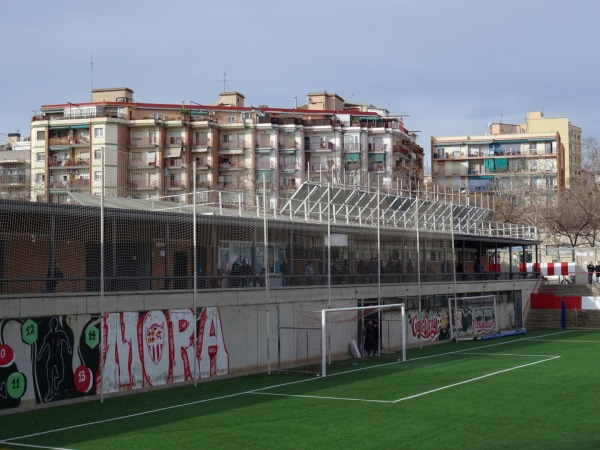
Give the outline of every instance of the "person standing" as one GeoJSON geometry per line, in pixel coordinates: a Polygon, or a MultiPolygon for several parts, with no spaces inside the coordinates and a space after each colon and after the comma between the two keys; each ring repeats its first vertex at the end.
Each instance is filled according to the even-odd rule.
{"type": "Polygon", "coordinates": [[[600,284],[600,260],[598,260],[595,266],[596,279],[596,283],[599,284],[600,284]]]}
{"type": "Polygon", "coordinates": [[[593,277],[595,270],[595,266],[591,260],[587,266],[588,284],[592,284],[593,282],[593,277]]]}
{"type": "Polygon", "coordinates": [[[289,286],[290,284],[289,276],[290,274],[290,269],[289,264],[287,258],[284,257],[284,258],[280,266],[280,270],[282,277],[282,286],[289,286]]]}
{"type": "Polygon", "coordinates": [[[306,265],[305,267],[306,283],[309,285],[313,285],[315,284],[314,271],[313,264],[312,266],[312,261],[309,260],[306,265]]]}
{"type": "Polygon", "coordinates": [[[364,349],[367,354],[367,356],[371,356],[375,354],[377,349],[377,343],[378,337],[377,328],[373,320],[368,320],[365,326],[365,332],[364,349]]]}

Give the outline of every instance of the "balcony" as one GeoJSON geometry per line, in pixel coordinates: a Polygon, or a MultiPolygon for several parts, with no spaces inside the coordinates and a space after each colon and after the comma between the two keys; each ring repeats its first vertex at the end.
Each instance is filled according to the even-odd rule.
{"type": "Polygon", "coordinates": [[[89,166],[91,160],[84,158],[72,158],[64,159],[52,158],[48,158],[48,166],[53,168],[62,167],[72,167],[89,166]]]}
{"type": "Polygon", "coordinates": [[[210,148],[212,145],[212,143],[210,139],[196,139],[192,141],[192,146],[191,151],[194,152],[199,153],[204,152],[208,152],[210,148]]]}
{"type": "Polygon", "coordinates": [[[305,150],[312,151],[334,151],[335,149],[333,142],[319,141],[321,142],[311,142],[309,148],[305,148],[305,150]]]}
{"type": "Polygon", "coordinates": [[[360,143],[346,142],[343,145],[344,151],[348,153],[353,153],[360,152],[362,147],[360,143]]]}
{"type": "Polygon", "coordinates": [[[265,141],[261,141],[256,143],[256,148],[259,149],[270,149],[274,148],[274,142],[271,140],[267,140],[265,141]]]}
{"type": "Polygon", "coordinates": [[[243,153],[245,149],[249,147],[245,141],[239,140],[241,141],[232,141],[220,142],[219,147],[219,153],[224,154],[238,154],[243,153]]]}
{"type": "Polygon", "coordinates": [[[129,147],[146,147],[159,146],[159,142],[158,138],[144,138],[140,139],[132,139],[129,145],[129,147]]]}
{"type": "Polygon", "coordinates": [[[89,189],[90,183],[90,179],[74,179],[76,180],[66,181],[65,180],[59,181],[53,181],[49,183],[49,187],[53,189],[67,189],[76,190],[89,189]]]}
{"type": "Polygon", "coordinates": [[[179,147],[187,145],[183,137],[170,137],[167,141],[167,146],[175,147],[179,147]]]}
{"type": "Polygon", "coordinates": [[[289,172],[293,171],[300,170],[300,167],[295,163],[280,163],[279,165],[279,169],[280,171],[289,172]]]}
{"type": "Polygon", "coordinates": [[[385,172],[386,170],[385,164],[383,163],[369,163],[368,167],[368,171],[371,172],[385,172]]]}
{"type": "Polygon", "coordinates": [[[179,180],[172,180],[170,181],[165,181],[165,188],[171,190],[180,190],[184,189],[185,186],[183,181],[179,180]]]}
{"type": "Polygon", "coordinates": [[[279,147],[280,150],[294,150],[298,149],[299,145],[300,144],[296,141],[282,141],[284,142],[280,142],[279,147]]]}
{"type": "Polygon", "coordinates": [[[244,164],[243,163],[231,162],[220,162],[218,166],[219,170],[245,170],[246,168],[244,164]]]}
{"type": "Polygon", "coordinates": [[[157,188],[158,188],[158,182],[154,180],[153,181],[133,180],[128,182],[128,186],[130,189],[139,190],[153,190],[157,188]]]}
{"type": "Polygon", "coordinates": [[[78,146],[89,145],[90,140],[88,136],[75,136],[71,137],[55,137],[49,139],[49,147],[60,146],[78,146]]]}

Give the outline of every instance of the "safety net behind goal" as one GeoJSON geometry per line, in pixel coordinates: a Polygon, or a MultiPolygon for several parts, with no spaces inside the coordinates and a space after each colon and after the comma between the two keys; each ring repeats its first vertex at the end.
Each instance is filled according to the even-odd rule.
{"type": "Polygon", "coordinates": [[[328,366],[351,364],[365,357],[389,358],[396,360],[406,360],[406,318],[404,304],[391,304],[356,307],[326,309],[319,311],[300,310],[295,312],[295,324],[291,326],[279,326],[279,363],[281,372],[300,372],[325,376],[328,366]]]}

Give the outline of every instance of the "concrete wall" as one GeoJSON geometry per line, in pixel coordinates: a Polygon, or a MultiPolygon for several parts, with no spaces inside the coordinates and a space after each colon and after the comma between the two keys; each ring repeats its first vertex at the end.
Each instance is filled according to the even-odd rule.
{"type": "MultiPolygon", "coordinates": [[[[112,293],[106,296],[49,294],[20,298],[2,298],[0,312],[0,410],[8,411],[81,397],[87,397],[223,376],[264,371],[294,364],[296,357],[295,345],[282,346],[283,353],[278,355],[279,326],[296,325],[302,311],[319,311],[326,307],[350,307],[378,300],[377,285],[348,285],[348,286],[272,289],[267,292],[262,288],[204,291],[197,293],[195,301],[192,292],[146,292],[122,295],[112,293]]],[[[409,346],[423,342],[448,339],[448,312],[446,303],[438,303],[434,308],[408,310],[407,339],[409,346]]],[[[487,293],[517,291],[526,299],[536,280],[508,280],[456,284],[457,294],[480,295],[487,293]]],[[[380,296],[388,302],[407,302],[414,307],[419,293],[417,285],[383,285],[380,296]]],[[[431,283],[422,285],[421,296],[454,295],[454,284],[431,283]]],[[[501,303],[503,321],[500,327],[510,327],[515,304],[510,300],[501,303]]],[[[350,353],[345,337],[336,351],[350,353]]],[[[354,333],[358,341],[358,324],[349,327],[348,336],[354,333]]]]}

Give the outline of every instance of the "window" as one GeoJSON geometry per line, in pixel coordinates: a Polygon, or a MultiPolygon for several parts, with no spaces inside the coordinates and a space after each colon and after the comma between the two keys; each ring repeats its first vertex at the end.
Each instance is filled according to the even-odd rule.
{"type": "Polygon", "coordinates": [[[94,179],[95,181],[99,181],[102,180],[102,172],[100,171],[94,171],[94,179]]]}
{"type": "Polygon", "coordinates": [[[94,137],[97,138],[102,138],[104,135],[103,130],[104,132],[103,128],[94,128],[94,137]]]}
{"type": "Polygon", "coordinates": [[[142,132],[140,131],[133,131],[132,134],[132,140],[135,141],[141,141],[142,139],[142,132]]]}
{"type": "Polygon", "coordinates": [[[39,141],[44,141],[45,139],[45,131],[37,131],[36,138],[39,141]]]}
{"type": "Polygon", "coordinates": [[[37,183],[41,183],[45,181],[45,174],[41,173],[37,173],[35,179],[35,180],[37,183]]]}
{"type": "Polygon", "coordinates": [[[131,155],[131,161],[141,161],[142,159],[141,155],[142,156],[141,152],[132,152],[131,155]]]}
{"type": "Polygon", "coordinates": [[[102,150],[100,149],[95,149],[94,152],[94,159],[97,160],[101,159],[102,157],[102,150]]]}
{"type": "Polygon", "coordinates": [[[233,139],[231,138],[233,137],[232,134],[223,134],[222,137],[222,141],[225,142],[232,142],[233,139]]]}
{"type": "Polygon", "coordinates": [[[230,123],[235,123],[236,121],[235,117],[233,116],[228,116],[227,119],[227,123],[232,124],[230,123]]]}
{"type": "Polygon", "coordinates": [[[36,153],[36,161],[41,162],[45,161],[45,153],[41,152],[37,152],[39,153],[36,153]]]}

